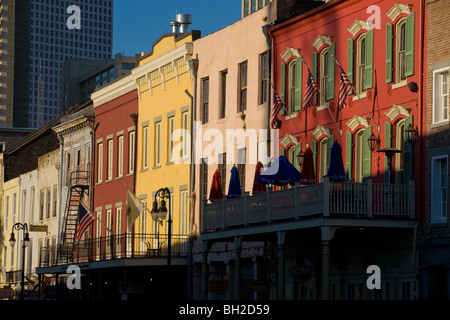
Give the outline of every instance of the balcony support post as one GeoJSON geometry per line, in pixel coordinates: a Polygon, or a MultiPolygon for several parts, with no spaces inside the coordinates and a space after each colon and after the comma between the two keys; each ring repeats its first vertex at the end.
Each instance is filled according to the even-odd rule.
{"type": "Polygon", "coordinates": [[[335,232],[339,227],[323,226],[321,227],[322,239],[322,285],[321,300],[330,300],[331,276],[331,270],[330,247],[330,243],[333,237],[335,232]]]}

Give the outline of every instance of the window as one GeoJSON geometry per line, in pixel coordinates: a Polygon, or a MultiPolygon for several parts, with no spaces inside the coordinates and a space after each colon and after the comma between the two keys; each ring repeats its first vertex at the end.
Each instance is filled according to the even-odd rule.
{"type": "Polygon", "coordinates": [[[122,135],[118,137],[117,157],[117,177],[122,177],[123,175],[123,137],[122,135]]]}
{"type": "Polygon", "coordinates": [[[329,96],[328,95],[328,66],[329,62],[328,49],[324,49],[320,54],[320,83],[319,85],[321,93],[321,104],[325,104],[325,101],[322,100],[329,96]]]}
{"type": "Polygon", "coordinates": [[[111,139],[109,140],[108,141],[108,150],[107,169],[107,181],[112,180],[113,174],[113,140],[111,139]]]}
{"type": "Polygon", "coordinates": [[[115,230],[116,242],[119,246],[120,245],[121,237],[118,235],[121,235],[122,232],[121,227],[122,211],[122,207],[117,207],[116,210],[116,219],[115,230]]]}
{"type": "Polygon", "coordinates": [[[437,123],[447,121],[449,120],[449,67],[448,67],[433,71],[433,123],[437,123]]]}
{"type": "Polygon", "coordinates": [[[206,78],[202,80],[202,100],[201,119],[203,124],[208,123],[209,111],[209,78],[206,78]]]}
{"type": "Polygon", "coordinates": [[[296,62],[294,59],[289,66],[289,76],[288,87],[289,85],[288,93],[289,97],[288,102],[288,109],[290,113],[294,113],[295,109],[294,108],[295,103],[296,85],[296,62]]]}
{"type": "Polygon", "coordinates": [[[134,173],[135,161],[135,131],[130,131],[128,134],[128,174],[132,174],[134,173]]]}
{"type": "Polygon", "coordinates": [[[99,143],[98,146],[98,151],[97,162],[98,160],[97,167],[97,183],[101,183],[102,181],[103,175],[103,143],[99,143]]]}
{"type": "Polygon", "coordinates": [[[246,149],[244,148],[240,149],[238,149],[238,163],[237,167],[239,174],[240,181],[241,187],[241,195],[244,196],[245,192],[245,187],[246,167],[246,149]]]}
{"type": "Polygon", "coordinates": [[[155,148],[155,166],[160,166],[161,164],[161,122],[157,122],[155,125],[155,144],[154,142],[155,148]]]}
{"type": "Polygon", "coordinates": [[[57,215],[57,185],[53,185],[53,202],[52,217],[56,217],[57,215]]]}
{"type": "Polygon", "coordinates": [[[246,62],[239,64],[239,91],[238,112],[246,111],[247,107],[247,71],[248,67],[247,62],[246,62]]]}
{"type": "Polygon", "coordinates": [[[259,90],[260,94],[259,100],[259,104],[262,104],[267,102],[269,97],[269,92],[268,87],[270,79],[269,57],[267,52],[266,52],[260,55],[260,86],[259,90]]]}
{"type": "Polygon", "coordinates": [[[188,157],[189,150],[190,146],[190,142],[189,137],[190,139],[189,130],[189,114],[187,111],[182,113],[182,130],[183,128],[182,135],[182,158],[184,159],[188,157]]]}
{"type": "Polygon", "coordinates": [[[356,90],[360,93],[366,91],[365,85],[365,73],[366,51],[366,35],[364,34],[358,39],[357,44],[357,63],[356,76],[357,74],[356,90]]]}
{"type": "Polygon", "coordinates": [[[404,147],[405,143],[404,138],[404,132],[405,122],[406,121],[403,120],[399,121],[396,127],[396,133],[395,137],[396,143],[396,149],[400,150],[402,152],[400,153],[395,154],[395,181],[400,184],[403,183],[404,163],[404,147]]]}
{"type": "Polygon", "coordinates": [[[40,204],[39,219],[42,220],[43,220],[44,216],[44,201],[45,193],[44,189],[41,189],[40,192],[40,204]]]}
{"type": "Polygon", "coordinates": [[[225,118],[227,115],[227,84],[228,74],[227,70],[220,72],[220,109],[219,118],[225,118]]]}
{"type": "Polygon", "coordinates": [[[202,158],[202,160],[200,168],[200,181],[201,192],[200,190],[201,197],[201,201],[209,199],[208,198],[208,193],[207,195],[208,189],[208,162],[207,158],[202,158]]]}
{"type": "MultiPolygon", "coordinates": [[[[180,193],[180,234],[183,235],[187,235],[188,233],[187,220],[188,222],[188,209],[187,211],[188,205],[188,194],[187,190],[182,190],[180,193]]],[[[185,245],[184,243],[183,248],[186,249],[185,247],[186,243],[185,245]]]]}
{"type": "Polygon", "coordinates": [[[30,204],[30,223],[33,223],[34,221],[35,202],[35,190],[36,192],[34,185],[31,189],[30,204]]]}
{"type": "Polygon", "coordinates": [[[225,195],[226,191],[226,185],[227,169],[227,165],[226,160],[227,162],[226,153],[221,153],[223,154],[219,154],[218,170],[221,177],[222,191],[225,195]]]}
{"type": "Polygon", "coordinates": [[[323,176],[327,174],[327,139],[323,139],[320,143],[319,148],[320,146],[319,153],[320,158],[319,163],[319,172],[318,181],[321,182],[323,178],[323,176]]]}
{"type": "MultiPolygon", "coordinates": [[[[112,224],[112,209],[108,209],[106,212],[106,224],[107,228],[106,231],[106,235],[107,237],[111,236],[112,224]]],[[[109,242],[108,243],[109,245],[109,242]]]]}
{"type": "Polygon", "coordinates": [[[46,218],[50,218],[51,202],[51,192],[50,187],[47,187],[46,190],[46,218]]]}
{"type": "Polygon", "coordinates": [[[85,164],[86,162],[86,166],[85,170],[88,172],[90,172],[91,168],[90,163],[91,165],[91,144],[86,144],[85,150],[86,152],[86,159],[85,164]]]}
{"type": "Polygon", "coordinates": [[[175,128],[175,117],[170,117],[168,120],[168,138],[167,136],[168,142],[168,156],[169,162],[173,162],[174,160],[174,140],[173,135],[175,128]]]}
{"type": "Polygon", "coordinates": [[[397,38],[396,49],[396,83],[406,79],[406,23],[406,19],[401,19],[397,24],[396,31],[397,29],[396,40],[397,38]]]}
{"type": "Polygon", "coordinates": [[[75,170],[78,171],[80,170],[81,156],[81,149],[79,146],[77,149],[76,147],[75,154],[75,166],[76,166],[75,170]]]}
{"type": "Polygon", "coordinates": [[[355,182],[360,183],[362,182],[363,178],[363,138],[364,130],[359,130],[355,135],[355,146],[354,150],[355,154],[355,182]]]}
{"type": "MultiPolygon", "coordinates": [[[[98,240],[101,236],[101,227],[102,229],[100,221],[102,220],[101,218],[102,212],[100,211],[97,212],[96,231],[96,237],[98,240]]],[[[100,245],[100,241],[98,241],[98,245],[100,245]]]]}
{"type": "Polygon", "coordinates": [[[70,153],[71,152],[67,151],[65,153],[65,169],[66,185],[68,185],[70,176],[70,167],[71,163],[70,158],[70,153]]]}
{"type": "MultiPolygon", "coordinates": [[[[144,126],[142,132],[142,157],[141,166],[143,170],[147,169],[148,167],[148,126],[144,126]]],[[[157,148],[157,146],[154,147],[157,148]]]]}
{"type": "Polygon", "coordinates": [[[431,223],[446,222],[447,220],[447,205],[448,193],[447,189],[448,181],[448,155],[433,157],[431,163],[431,223]]]}

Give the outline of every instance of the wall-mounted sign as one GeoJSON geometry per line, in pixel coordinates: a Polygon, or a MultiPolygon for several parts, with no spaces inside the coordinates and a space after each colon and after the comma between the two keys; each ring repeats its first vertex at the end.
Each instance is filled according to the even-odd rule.
{"type": "Polygon", "coordinates": [[[301,283],[304,283],[311,279],[315,274],[315,269],[312,260],[305,256],[298,256],[293,258],[289,267],[288,271],[290,276],[295,280],[301,283]]]}
{"type": "Polygon", "coordinates": [[[29,228],[30,232],[47,232],[48,230],[48,226],[46,225],[30,225],[29,228]]]}

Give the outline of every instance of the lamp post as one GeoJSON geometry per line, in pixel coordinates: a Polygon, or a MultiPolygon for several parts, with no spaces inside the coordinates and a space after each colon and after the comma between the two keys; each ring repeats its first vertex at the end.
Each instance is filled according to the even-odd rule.
{"type": "Polygon", "coordinates": [[[23,242],[22,247],[22,266],[21,285],[21,300],[25,299],[24,298],[24,275],[25,269],[24,271],[25,265],[25,249],[29,244],[30,242],[28,230],[28,227],[26,223],[22,224],[23,223],[17,223],[13,225],[10,239],[9,240],[11,247],[15,247],[14,246],[16,242],[14,232],[14,230],[23,230],[24,234],[23,242]]]}
{"type": "Polygon", "coordinates": [[[153,207],[151,211],[151,215],[154,221],[161,222],[167,217],[168,227],[168,248],[167,265],[170,266],[171,264],[171,237],[172,219],[170,211],[171,205],[170,199],[171,195],[170,191],[167,187],[165,188],[160,188],[155,194],[154,198],[153,207]],[[165,198],[168,198],[169,203],[169,207],[167,209],[165,198]],[[158,206],[157,196],[161,199],[159,208],[158,206]],[[166,216],[169,212],[168,217],[166,216]]]}
{"type": "Polygon", "coordinates": [[[389,183],[390,183],[392,165],[392,158],[395,153],[401,153],[401,151],[397,149],[391,148],[386,148],[378,150],[378,152],[383,153],[385,153],[386,158],[387,156],[387,160],[389,183]]]}

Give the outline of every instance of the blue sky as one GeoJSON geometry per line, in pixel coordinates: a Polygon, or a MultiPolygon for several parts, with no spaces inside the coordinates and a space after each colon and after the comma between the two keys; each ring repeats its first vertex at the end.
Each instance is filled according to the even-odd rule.
{"type": "Polygon", "coordinates": [[[241,0],[209,0],[137,0],[114,0],[114,11],[113,50],[113,54],[120,53],[130,56],[143,51],[147,52],[151,51],[153,43],[163,34],[171,32],[170,22],[175,20],[175,14],[192,14],[192,22],[191,29],[197,30],[201,31],[202,36],[212,33],[225,27],[235,22],[241,18],[241,0]]]}

